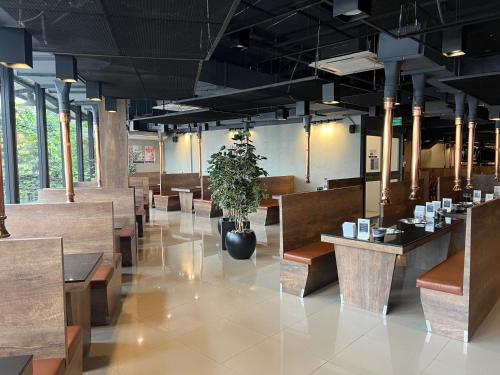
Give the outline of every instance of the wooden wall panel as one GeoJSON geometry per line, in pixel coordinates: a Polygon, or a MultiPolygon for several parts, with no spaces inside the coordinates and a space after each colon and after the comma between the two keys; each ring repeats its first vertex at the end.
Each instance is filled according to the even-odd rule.
{"type": "Polygon", "coordinates": [[[350,187],[321,191],[281,195],[280,200],[280,247],[281,255],[285,252],[312,242],[320,241],[321,233],[328,233],[340,229],[343,222],[348,221],[355,221],[359,218],[363,217],[363,194],[361,186],[350,187]]]}
{"type": "Polygon", "coordinates": [[[264,177],[260,178],[263,187],[268,193],[270,199],[273,195],[277,195],[290,194],[295,192],[294,182],[295,176],[273,176],[271,177],[264,177]]]}
{"type": "Polygon", "coordinates": [[[454,184],[454,176],[447,176],[445,177],[437,177],[437,200],[442,201],[443,198],[451,198],[455,202],[461,201],[461,191],[457,192],[453,190],[454,184]]]}
{"type": "Polygon", "coordinates": [[[495,234],[500,226],[500,198],[468,209],[466,227],[466,238],[464,284],[464,295],[469,295],[469,336],[472,336],[484,319],[495,305],[500,297],[500,273],[498,269],[500,262],[500,247],[495,234]]]}
{"type": "MultiPolygon", "coordinates": [[[[0,356],[25,355],[33,354],[35,359],[54,358],[66,358],[66,326],[62,247],[62,238],[20,239],[9,238],[0,241],[0,356]]],[[[25,216],[25,225],[29,226],[29,221],[25,216]]]]}
{"type": "MultiPolygon", "coordinates": [[[[113,202],[114,216],[117,218],[125,218],[129,219],[131,223],[135,223],[135,197],[134,188],[75,188],[75,202],[113,202]]],[[[42,203],[55,203],[66,202],[65,191],[64,189],[40,189],[38,192],[38,201],[42,203]]]]}
{"type": "Polygon", "coordinates": [[[380,206],[380,215],[382,219],[382,226],[386,227],[395,225],[399,219],[414,217],[414,209],[417,204],[425,204],[424,195],[425,197],[425,180],[421,178],[420,183],[423,188],[420,195],[422,197],[418,200],[412,202],[409,198],[411,181],[405,181],[391,182],[390,187],[390,191],[391,205],[380,206]]]}
{"type": "Polygon", "coordinates": [[[85,203],[61,203],[6,205],[6,214],[8,218],[8,229],[12,236],[16,238],[45,237],[62,237],[64,241],[64,253],[92,253],[96,252],[113,253],[114,249],[113,230],[113,202],[103,202],[93,203],[87,202],[85,203]]]}
{"type": "Polygon", "coordinates": [[[149,190],[151,190],[156,193],[159,193],[160,175],[159,171],[157,172],[138,172],[130,176],[130,178],[148,178],[149,184],[149,190]]]}
{"type": "Polygon", "coordinates": [[[127,101],[122,99],[117,99],[117,110],[115,113],[107,112],[104,107],[104,101],[99,104],[99,122],[100,138],[101,160],[101,167],[102,173],[101,178],[102,186],[106,188],[128,188],[128,134],[126,124],[127,101]]]}

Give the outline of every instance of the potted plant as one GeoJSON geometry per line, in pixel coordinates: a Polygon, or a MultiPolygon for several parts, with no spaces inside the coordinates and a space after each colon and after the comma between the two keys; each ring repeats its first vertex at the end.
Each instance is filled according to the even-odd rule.
{"type": "Polygon", "coordinates": [[[250,139],[250,133],[246,131],[238,131],[232,139],[234,141],[233,146],[228,148],[224,146],[210,158],[208,171],[210,178],[210,185],[212,192],[212,200],[229,215],[227,220],[221,222],[222,226],[221,231],[222,241],[226,246],[231,256],[236,259],[249,259],[255,250],[256,242],[255,233],[249,228],[248,215],[256,211],[260,204],[261,200],[267,197],[265,190],[259,185],[259,177],[267,176],[267,172],[257,164],[266,158],[256,154],[250,139]]]}

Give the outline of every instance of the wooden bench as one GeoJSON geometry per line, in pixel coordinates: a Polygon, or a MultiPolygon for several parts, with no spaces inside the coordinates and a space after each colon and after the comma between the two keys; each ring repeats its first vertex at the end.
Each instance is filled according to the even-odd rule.
{"type": "Polygon", "coordinates": [[[65,319],[65,301],[63,267],[63,247],[61,238],[42,238],[14,239],[0,240],[0,309],[2,317],[0,321],[0,356],[33,355],[33,375],[81,375],[83,370],[83,358],[82,335],[80,327],[76,326],[67,327],[65,319]]]}
{"type": "Polygon", "coordinates": [[[321,234],[338,230],[344,221],[353,221],[362,216],[363,212],[363,191],[360,185],[350,187],[320,191],[282,195],[279,199],[280,225],[280,253],[282,259],[280,265],[280,275],[281,291],[303,297],[324,286],[337,280],[337,269],[334,249],[333,245],[320,242],[321,234]]]}
{"type": "MultiPolygon", "coordinates": [[[[133,233],[129,236],[130,244],[121,243],[119,236],[116,236],[115,244],[119,247],[114,251],[122,253],[123,266],[136,265],[136,263],[129,264],[125,262],[132,260],[134,262],[137,258],[137,243],[138,237],[136,234],[135,195],[134,188],[77,188],[75,191],[75,202],[113,202],[113,217],[115,221],[121,221],[123,220],[128,222],[133,233]],[[126,245],[123,251],[121,245],[126,245]]],[[[65,191],[62,189],[42,189],[38,191],[38,201],[44,203],[58,203],[66,201],[65,191]]]]}
{"type": "Polygon", "coordinates": [[[145,222],[146,212],[144,208],[138,207],[137,207],[135,212],[137,228],[137,233],[139,238],[141,238],[144,236],[144,232],[145,222]]]}
{"type": "Polygon", "coordinates": [[[249,220],[252,225],[262,225],[266,226],[275,224],[279,223],[279,201],[275,199],[269,199],[261,202],[256,212],[249,214],[249,220]]]}
{"type": "Polygon", "coordinates": [[[136,204],[139,208],[141,200],[145,211],[145,219],[146,223],[150,223],[150,206],[152,206],[152,202],[150,202],[149,197],[150,190],[149,183],[149,177],[142,177],[131,176],[129,179],[129,186],[131,187],[142,188],[142,198],[137,197],[136,193],[136,204]]]}
{"type": "Polygon", "coordinates": [[[195,213],[197,216],[209,218],[222,216],[222,211],[217,205],[213,203],[211,199],[193,199],[194,209],[195,213]]]}
{"type": "MultiPolygon", "coordinates": [[[[113,224],[113,202],[88,202],[84,203],[65,203],[6,205],[6,213],[9,218],[9,230],[12,236],[19,238],[59,236],[64,239],[64,254],[79,253],[93,253],[100,252],[104,253],[102,266],[111,266],[114,270],[106,292],[109,298],[106,302],[108,306],[102,306],[102,310],[107,310],[112,317],[119,312],[121,304],[121,292],[117,292],[118,287],[121,291],[121,267],[117,262],[118,249],[115,250],[113,224]],[[26,220],[29,216],[29,225],[26,225],[26,220]]],[[[88,325],[81,323],[85,338],[90,332],[90,321],[88,325]]],[[[89,320],[103,321],[102,317],[91,315],[92,310],[90,305],[88,313],[92,318],[89,320]]],[[[96,304],[92,299],[91,291],[91,304],[96,304]]]]}
{"type": "Polygon", "coordinates": [[[274,176],[272,177],[263,177],[259,179],[259,182],[268,195],[267,199],[262,201],[256,212],[249,214],[248,218],[252,226],[253,225],[258,225],[265,226],[279,223],[279,201],[272,198],[275,196],[294,193],[294,184],[295,176],[274,176]]]}
{"type": "Polygon", "coordinates": [[[500,297],[500,274],[497,269],[500,262],[500,251],[495,234],[500,226],[500,199],[496,199],[468,209],[467,214],[465,236],[465,250],[455,254],[417,279],[417,285],[420,289],[420,294],[428,331],[437,333],[458,340],[468,342],[483,321],[495,305],[500,297]]]}
{"type": "Polygon", "coordinates": [[[91,309],[92,325],[94,326],[110,324],[117,315],[120,310],[119,306],[121,299],[121,261],[121,254],[114,254],[114,265],[103,265],[99,267],[91,282],[91,309]]]}
{"type": "Polygon", "coordinates": [[[162,211],[177,211],[181,209],[179,194],[170,190],[174,187],[180,187],[197,186],[201,183],[197,173],[179,173],[175,174],[161,174],[161,194],[154,194],[155,208],[162,211]]]}
{"type": "Polygon", "coordinates": [[[155,207],[157,210],[166,211],[179,211],[180,209],[180,198],[178,194],[179,193],[168,193],[170,194],[160,195],[154,195],[155,207]]]}

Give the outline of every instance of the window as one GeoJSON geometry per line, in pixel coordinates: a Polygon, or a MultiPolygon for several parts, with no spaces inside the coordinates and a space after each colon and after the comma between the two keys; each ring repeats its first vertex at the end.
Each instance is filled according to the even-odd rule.
{"type": "Polygon", "coordinates": [[[48,150],[49,166],[50,186],[56,188],[64,187],[63,170],[62,156],[61,133],[58,110],[56,99],[46,94],[46,105],[47,127],[48,150]]]}
{"type": "Polygon", "coordinates": [[[88,125],[88,124],[86,120],[86,115],[82,121],[82,134],[83,152],[84,174],[84,180],[91,180],[91,170],[90,166],[89,149],[88,125]]]}
{"type": "MultiPolygon", "coordinates": [[[[5,185],[5,161],[4,156],[3,137],[3,117],[2,106],[2,102],[0,99],[0,143],[2,147],[2,154],[0,155],[2,163],[3,173],[3,177],[4,195],[4,199],[6,199],[5,196],[5,190],[6,192],[5,185]]],[[[2,88],[1,85],[1,81],[0,83],[0,95],[1,93],[2,88]]]]}
{"type": "Polygon", "coordinates": [[[36,110],[35,93],[32,87],[15,82],[15,105],[16,115],[17,149],[20,203],[35,201],[37,200],[37,194],[39,187],[39,166],[37,125],[36,110]]]}
{"type": "Polygon", "coordinates": [[[71,153],[72,165],[73,177],[73,181],[78,181],[78,161],[77,148],[76,125],[76,118],[75,114],[72,110],[71,113],[70,131],[71,153]]]}

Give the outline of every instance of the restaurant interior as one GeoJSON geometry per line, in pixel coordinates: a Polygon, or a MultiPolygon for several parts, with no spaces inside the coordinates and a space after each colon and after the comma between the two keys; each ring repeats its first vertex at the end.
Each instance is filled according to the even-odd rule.
{"type": "Polygon", "coordinates": [[[500,245],[495,234],[500,227],[500,0],[147,0],[0,0],[0,375],[411,375],[500,375],[500,245]]]}

